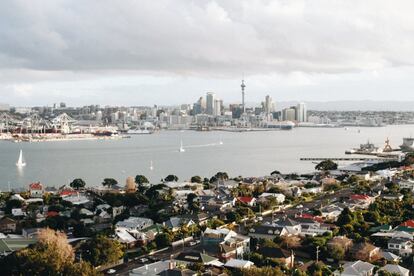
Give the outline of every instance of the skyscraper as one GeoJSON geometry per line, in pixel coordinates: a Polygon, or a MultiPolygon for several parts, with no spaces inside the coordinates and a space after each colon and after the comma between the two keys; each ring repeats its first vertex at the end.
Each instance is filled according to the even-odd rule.
{"type": "Polygon", "coordinates": [[[220,116],[221,114],[222,109],[222,105],[223,101],[219,99],[215,99],[214,104],[214,108],[213,115],[216,116],[220,116]]]}
{"type": "Polygon", "coordinates": [[[296,108],[296,120],[299,122],[307,122],[307,113],[306,104],[304,103],[299,103],[296,108]]]}
{"type": "Polygon", "coordinates": [[[291,108],[286,108],[282,110],[282,120],[287,121],[295,121],[296,114],[295,107],[289,107],[291,108]]]}
{"type": "Polygon", "coordinates": [[[274,111],[273,108],[273,103],[272,99],[268,94],[265,98],[264,107],[264,112],[267,114],[269,114],[273,112],[274,111]]]}
{"type": "Polygon", "coordinates": [[[214,113],[215,96],[215,94],[210,92],[206,94],[206,114],[213,115],[214,113]]]}

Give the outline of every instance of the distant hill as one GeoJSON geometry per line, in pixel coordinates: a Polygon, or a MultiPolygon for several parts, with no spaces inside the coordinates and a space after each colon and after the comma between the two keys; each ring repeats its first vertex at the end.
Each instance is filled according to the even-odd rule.
{"type": "MultiPolygon", "coordinates": [[[[305,101],[307,105],[308,110],[331,111],[414,111],[414,101],[376,101],[364,100],[362,101],[330,101],[326,102],[312,101],[313,102],[305,101]]],[[[297,101],[290,101],[288,102],[276,102],[276,108],[277,110],[294,105],[298,103],[297,101]]]]}

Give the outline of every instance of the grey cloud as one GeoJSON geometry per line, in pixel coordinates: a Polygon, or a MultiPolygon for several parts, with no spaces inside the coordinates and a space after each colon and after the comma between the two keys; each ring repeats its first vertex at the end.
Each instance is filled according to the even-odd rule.
{"type": "Polygon", "coordinates": [[[393,6],[387,1],[330,1],[324,0],[304,1],[261,1],[257,0],[193,1],[178,1],[168,0],[144,1],[126,0],[122,1],[96,0],[85,1],[47,0],[31,2],[6,0],[0,2],[0,66],[3,70],[18,69],[57,71],[96,71],[105,70],[118,71],[157,72],[217,76],[239,76],[243,73],[250,74],[285,73],[295,71],[314,73],[337,73],[413,64],[414,24],[410,11],[414,11],[414,4],[410,1],[393,1],[393,6]]]}

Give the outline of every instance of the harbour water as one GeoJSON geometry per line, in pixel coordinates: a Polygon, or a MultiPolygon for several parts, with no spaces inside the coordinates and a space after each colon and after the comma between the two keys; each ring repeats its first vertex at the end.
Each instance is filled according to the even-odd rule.
{"type": "Polygon", "coordinates": [[[300,161],[300,157],[344,157],[346,149],[357,147],[368,140],[381,147],[388,136],[392,146],[397,148],[402,142],[402,138],[412,136],[414,132],[414,126],[409,125],[374,128],[297,128],[291,131],[276,131],[233,133],[229,132],[163,131],[150,135],[135,135],[131,139],[84,141],[64,141],[37,143],[22,143],[0,142],[0,190],[7,190],[9,185],[13,188],[23,187],[34,181],[40,181],[48,186],[60,186],[68,183],[75,178],[83,178],[89,186],[101,184],[103,178],[112,177],[123,183],[128,176],[143,174],[155,182],[169,174],[176,174],[182,181],[194,175],[210,177],[218,171],[226,171],[231,176],[257,176],[269,174],[273,170],[284,172],[311,172],[316,164],[300,161]],[[21,148],[27,165],[21,168],[16,167],[16,162],[21,148]],[[179,152],[181,139],[186,152],[179,152]],[[152,160],[153,170],[149,169],[152,160]]]}

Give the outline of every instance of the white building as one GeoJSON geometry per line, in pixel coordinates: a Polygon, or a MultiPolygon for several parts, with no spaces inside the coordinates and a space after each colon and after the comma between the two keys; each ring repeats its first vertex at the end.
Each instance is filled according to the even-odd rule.
{"type": "Polygon", "coordinates": [[[214,115],[214,113],[215,97],[216,97],[214,93],[209,92],[206,96],[206,113],[210,115],[214,115]]]}
{"type": "Polygon", "coordinates": [[[296,108],[296,120],[299,122],[307,122],[307,111],[306,104],[304,103],[299,103],[296,108]]]}

